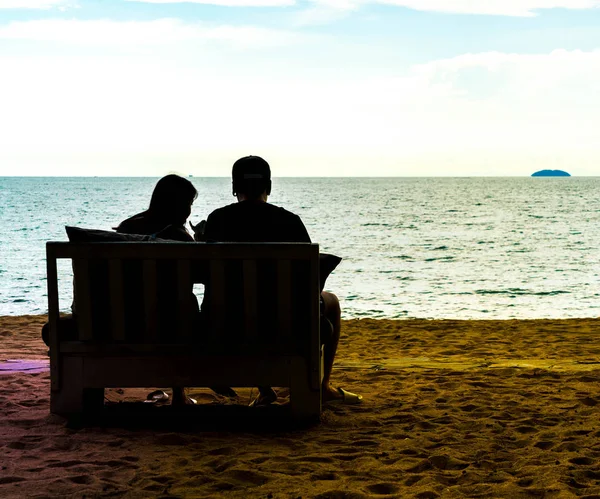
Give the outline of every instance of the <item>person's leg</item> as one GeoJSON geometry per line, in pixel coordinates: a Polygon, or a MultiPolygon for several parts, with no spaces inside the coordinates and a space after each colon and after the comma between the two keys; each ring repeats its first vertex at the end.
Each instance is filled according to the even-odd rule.
{"type": "MultiPolygon", "coordinates": [[[[76,319],[71,315],[65,315],[67,316],[60,317],[58,321],[58,330],[59,340],[62,341],[77,340],[77,326],[76,319]]],[[[47,346],[50,346],[50,324],[48,321],[42,328],[42,339],[47,346]]]]}
{"type": "Polygon", "coordinates": [[[276,392],[272,388],[268,386],[258,386],[259,394],[250,404],[251,407],[267,405],[272,403],[276,401],[278,397],[276,392]]]}
{"type": "MultiPolygon", "coordinates": [[[[323,335],[325,348],[324,361],[324,377],[322,385],[322,398],[324,402],[336,399],[342,399],[343,396],[338,389],[331,387],[330,380],[332,370],[339,341],[341,328],[341,310],[339,300],[335,294],[323,291],[321,294],[323,305],[323,315],[331,326],[331,334],[323,335]]],[[[259,396],[253,403],[253,405],[263,405],[276,400],[277,394],[273,391],[271,387],[261,386],[259,389],[259,396]]]]}
{"type": "Polygon", "coordinates": [[[196,400],[186,396],[184,387],[172,387],[173,398],[171,403],[175,406],[188,405],[193,405],[197,403],[196,400]]]}
{"type": "Polygon", "coordinates": [[[323,315],[331,324],[332,330],[330,335],[324,335],[324,341],[325,348],[324,357],[324,377],[322,385],[322,395],[323,401],[342,398],[342,396],[337,389],[331,387],[330,382],[330,378],[340,337],[341,325],[341,310],[338,298],[335,294],[323,291],[321,294],[324,306],[323,315]]]}
{"type": "Polygon", "coordinates": [[[49,338],[50,334],[50,322],[46,322],[42,328],[42,332],[41,333],[43,341],[46,345],[46,346],[50,346],[50,342],[49,338]]]}

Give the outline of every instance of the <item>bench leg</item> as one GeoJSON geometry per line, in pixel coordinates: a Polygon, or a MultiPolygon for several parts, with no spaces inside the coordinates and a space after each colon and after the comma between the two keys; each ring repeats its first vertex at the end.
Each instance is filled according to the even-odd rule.
{"type": "Polygon", "coordinates": [[[95,411],[102,409],[104,402],[104,388],[85,388],[83,385],[83,359],[75,357],[67,357],[62,359],[60,367],[62,371],[61,386],[59,390],[53,390],[51,393],[51,413],[67,417],[70,416],[95,411]]]}
{"type": "Polygon", "coordinates": [[[292,417],[297,420],[319,420],[322,408],[321,401],[321,389],[315,390],[310,387],[309,380],[309,376],[304,362],[299,362],[292,370],[292,375],[290,381],[290,400],[292,417]]]}

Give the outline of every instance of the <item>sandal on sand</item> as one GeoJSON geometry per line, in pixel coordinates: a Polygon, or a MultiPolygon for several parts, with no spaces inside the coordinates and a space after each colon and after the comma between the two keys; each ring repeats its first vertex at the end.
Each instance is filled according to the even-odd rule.
{"type": "Polygon", "coordinates": [[[213,386],[215,387],[210,387],[211,390],[217,394],[223,396],[233,398],[237,398],[238,394],[232,388],[225,386],[213,386]]]}
{"type": "Polygon", "coordinates": [[[361,403],[363,398],[362,395],[355,394],[351,392],[345,390],[341,388],[337,388],[337,392],[342,396],[340,398],[336,398],[327,401],[324,403],[331,404],[356,405],[361,403]]]}
{"type": "Polygon", "coordinates": [[[186,406],[189,405],[197,405],[198,401],[195,399],[188,396],[187,395],[184,402],[180,399],[175,399],[171,402],[171,406],[180,407],[186,406]]]}
{"type": "Polygon", "coordinates": [[[273,391],[264,396],[260,394],[249,404],[249,407],[260,407],[269,405],[275,402],[278,398],[276,393],[273,391]]]}
{"type": "Polygon", "coordinates": [[[161,390],[155,390],[147,395],[147,399],[143,402],[146,403],[153,404],[157,403],[161,403],[165,402],[169,400],[169,395],[165,392],[161,390]]]}

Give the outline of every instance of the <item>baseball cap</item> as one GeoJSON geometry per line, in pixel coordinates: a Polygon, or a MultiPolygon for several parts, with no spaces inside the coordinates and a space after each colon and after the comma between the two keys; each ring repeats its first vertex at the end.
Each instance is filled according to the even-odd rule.
{"type": "Polygon", "coordinates": [[[271,172],[269,164],[262,157],[250,155],[239,159],[233,164],[232,175],[234,181],[264,180],[262,181],[270,180],[271,176],[271,172]]]}

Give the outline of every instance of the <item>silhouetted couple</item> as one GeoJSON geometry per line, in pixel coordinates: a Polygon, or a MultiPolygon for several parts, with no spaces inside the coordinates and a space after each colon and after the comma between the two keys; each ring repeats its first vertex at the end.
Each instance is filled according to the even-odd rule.
{"type": "MultiPolygon", "coordinates": [[[[271,173],[269,165],[264,159],[256,156],[247,156],[235,162],[232,172],[232,191],[238,202],[216,210],[209,215],[206,222],[194,227],[195,238],[189,234],[185,225],[198,192],[190,181],[176,175],[169,175],[159,180],[153,192],[149,209],[123,221],[116,229],[120,233],[152,235],[159,238],[181,241],[201,240],[219,242],[312,242],[301,219],[295,214],[267,202],[271,189],[271,173]]],[[[362,397],[330,385],[330,378],[340,335],[340,303],[333,293],[321,292],[321,319],[322,341],[325,347],[322,395],[324,402],[337,401],[351,404],[360,402],[362,397]]],[[[259,387],[259,395],[252,405],[266,405],[276,400],[276,393],[269,387],[259,387]]],[[[182,387],[175,387],[173,399],[174,404],[188,402],[182,387]]],[[[215,392],[227,395],[235,395],[228,387],[214,387],[215,392]]]]}
{"type": "MultiPolygon", "coordinates": [[[[232,192],[238,202],[216,210],[208,216],[206,223],[194,227],[197,240],[221,242],[312,242],[300,217],[282,208],[268,203],[268,197],[271,193],[271,172],[268,162],[257,156],[247,156],[236,161],[232,170],[232,192]]],[[[159,237],[184,241],[189,241],[193,239],[185,228],[185,223],[191,212],[191,206],[197,195],[196,190],[188,180],[171,174],[160,180],[153,194],[149,210],[124,221],[116,230],[129,233],[155,234],[159,237]]],[[[341,312],[338,298],[333,293],[321,292],[322,341],[325,345],[323,392],[323,401],[339,400],[348,403],[358,403],[362,397],[331,386],[330,378],[340,335],[340,325],[341,312]]],[[[253,404],[258,405],[270,403],[276,399],[276,393],[269,387],[259,387],[260,394],[253,404]]]]}

